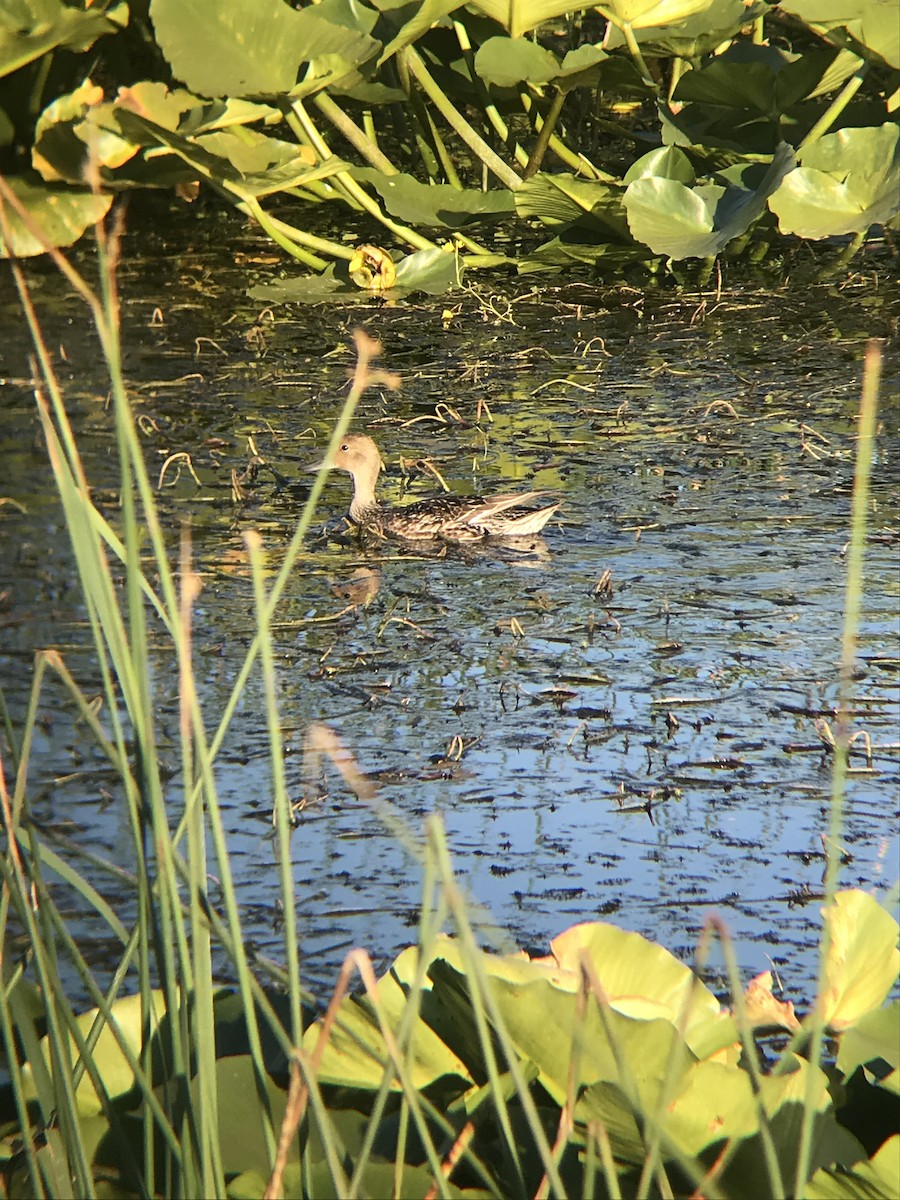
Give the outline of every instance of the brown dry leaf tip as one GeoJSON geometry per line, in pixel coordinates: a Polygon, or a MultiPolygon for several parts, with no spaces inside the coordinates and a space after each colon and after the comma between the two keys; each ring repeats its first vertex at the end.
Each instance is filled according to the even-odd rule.
{"type": "Polygon", "coordinates": [[[793,1031],[801,1028],[801,1022],[797,1019],[792,1002],[777,1001],[772,992],[773,977],[771,971],[765,971],[753,978],[748,984],[744,994],[745,1011],[753,1027],[780,1027],[793,1031]]]}
{"type": "Polygon", "coordinates": [[[307,729],[304,745],[304,757],[306,772],[309,776],[319,771],[322,755],[327,755],[340,773],[347,786],[359,799],[366,800],[374,799],[376,792],[374,785],[359,769],[352,754],[343,744],[335,732],[328,726],[319,722],[312,722],[307,729]]]}

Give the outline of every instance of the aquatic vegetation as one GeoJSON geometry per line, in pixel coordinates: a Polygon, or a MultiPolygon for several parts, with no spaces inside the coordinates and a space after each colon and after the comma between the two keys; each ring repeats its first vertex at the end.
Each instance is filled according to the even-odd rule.
{"type": "MultiPolygon", "coordinates": [[[[105,516],[89,483],[22,269],[12,268],[42,369],[35,396],[46,452],[67,524],[97,665],[91,691],[74,679],[59,651],[39,652],[22,726],[6,718],[0,758],[0,803],[7,843],[0,859],[0,927],[5,955],[0,1017],[6,1066],[0,1134],[5,1186],[11,1194],[160,1196],[391,1195],[840,1195],[896,1193],[897,1003],[887,1001],[898,974],[897,923],[871,894],[838,888],[843,782],[851,737],[844,710],[856,659],[862,562],[880,357],[871,345],[859,423],[842,671],[845,687],[830,738],[834,769],[818,987],[808,1011],[800,1015],[759,976],[744,989],[726,929],[715,919],[705,927],[694,970],[636,934],[593,921],[565,931],[540,958],[485,953],[437,821],[395,827],[423,874],[423,895],[414,942],[378,980],[364,950],[350,951],[325,1014],[315,1013],[305,990],[290,840],[293,825],[272,628],[274,614],[310,523],[323,479],[317,478],[280,572],[267,575],[259,534],[245,535],[254,631],[224,711],[202,712],[191,643],[199,588],[186,535],[173,562],[123,376],[115,277],[116,241],[101,224],[96,231],[103,274],[99,297],[58,251],[55,262],[91,308],[109,372],[119,475],[115,511],[105,516]],[[114,765],[122,836],[115,860],[98,864],[129,885],[131,912],[112,905],[90,876],[92,855],[66,857],[35,811],[31,772],[44,690],[50,677],[79,717],[83,746],[114,765]],[[252,671],[261,679],[258,720],[270,755],[276,866],[269,889],[283,916],[279,957],[258,955],[246,933],[220,807],[217,766],[252,671]],[[147,646],[161,642],[177,688],[176,734],[166,744],[152,686],[147,646]],[[108,973],[91,963],[92,944],[73,935],[72,906],[85,908],[117,944],[118,958],[108,973]],[[700,979],[714,937],[728,964],[729,1000],[723,1004],[700,979]],[[91,1002],[74,1004],[67,981],[75,975],[91,1002]]],[[[341,446],[364,388],[396,386],[397,377],[373,368],[377,344],[357,334],[357,372],[327,453],[341,446]]],[[[359,799],[372,800],[375,789],[330,728],[316,725],[307,732],[309,755],[329,757],[359,799]]]]}
{"type": "Polygon", "coordinates": [[[283,250],[315,273],[261,284],[251,294],[263,302],[348,302],[363,290],[396,298],[414,290],[438,295],[458,285],[467,270],[511,266],[524,273],[554,273],[579,263],[608,276],[695,259],[765,255],[780,234],[818,240],[843,236],[842,262],[859,248],[872,226],[892,224],[900,208],[900,151],[896,121],[900,60],[891,5],[869,0],[839,18],[809,0],[772,6],[735,0],[681,0],[668,4],[500,4],[490,0],[422,6],[309,4],[295,9],[281,0],[151,0],[148,22],[113,0],[79,6],[40,0],[0,15],[0,129],[31,156],[31,171],[8,176],[1,247],[22,256],[75,241],[125,189],[167,187],[189,201],[205,185],[256,221],[283,250]],[[330,205],[329,236],[312,231],[310,216],[330,205]],[[72,52],[66,69],[53,60],[60,48],[72,52]],[[373,224],[388,248],[372,244],[373,224]],[[136,64],[145,64],[148,77],[135,79],[136,64]]]}
{"type": "MultiPolygon", "coordinates": [[[[898,975],[897,925],[872,898],[858,891],[840,892],[824,916],[831,930],[825,1020],[835,1039],[837,1065],[828,1072],[806,1060],[811,1016],[800,1022],[790,1004],[772,997],[769,979],[754,980],[729,1012],[688,967],[642,937],[602,923],[578,925],[556,937],[546,958],[492,955],[477,949],[452,877],[440,881],[462,936],[434,934],[403,952],[377,981],[365,953],[354,950],[326,1014],[307,1021],[301,1044],[292,1047],[282,1024],[284,1000],[272,992],[259,995],[256,1016],[265,1046],[260,1063],[241,1000],[232,989],[217,989],[211,996],[215,1052],[210,1137],[219,1148],[221,1176],[229,1196],[357,1194],[488,1196],[517,1194],[610,1195],[661,1189],[736,1197],[854,1194],[855,1181],[869,1178],[877,1196],[894,1194],[897,1139],[868,1138],[896,1091],[898,1002],[882,1007],[898,975]],[[811,1114],[812,1148],[805,1179],[794,1176],[806,1114],[811,1114]],[[266,1142],[277,1131],[279,1151],[274,1168],[266,1142]],[[771,1031],[790,1032],[777,1054],[771,1031]],[[344,994],[357,970],[364,987],[344,994]]],[[[166,1025],[182,1022],[195,1038],[191,1001],[168,1011],[162,993],[121,998],[74,1019],[62,1057],[50,1034],[37,1041],[32,994],[20,976],[8,997],[16,1032],[33,1055],[4,1093],[8,1183],[13,1190],[25,1183],[28,1155],[8,1153],[22,1131],[13,1114],[13,1098],[48,1115],[72,1078],[71,1139],[80,1141],[90,1177],[123,1195],[143,1195],[147,1169],[135,1136],[148,1103],[180,1091],[189,1106],[204,1103],[202,1075],[189,1065],[175,1070],[165,1051],[166,1025]]],[[[45,1181],[65,1169],[54,1139],[32,1151],[45,1181]]],[[[161,1132],[178,1128],[158,1100],[152,1110],[161,1132]]],[[[437,865],[446,855],[439,829],[429,831],[437,865]]]]}

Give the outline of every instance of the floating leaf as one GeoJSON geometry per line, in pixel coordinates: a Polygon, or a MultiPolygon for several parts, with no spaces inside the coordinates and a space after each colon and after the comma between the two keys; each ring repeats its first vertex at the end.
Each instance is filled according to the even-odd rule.
{"type": "MultiPolygon", "coordinates": [[[[359,304],[365,302],[365,294],[350,279],[347,262],[329,266],[319,275],[305,276],[272,281],[252,287],[247,293],[252,299],[269,304],[291,302],[307,304],[359,304]]],[[[433,250],[420,251],[396,261],[396,284],[388,290],[378,293],[379,298],[388,301],[399,300],[415,291],[439,295],[458,285],[462,270],[462,262],[455,253],[437,248],[433,250]]]]}
{"type": "Polygon", "coordinates": [[[85,51],[101,36],[118,31],[128,24],[129,15],[127,3],[96,4],[83,10],[59,0],[43,0],[39,3],[4,3],[0,8],[0,78],[57,49],[65,49],[77,52],[85,51]]]}
{"type": "Polygon", "coordinates": [[[505,189],[486,192],[474,189],[461,189],[446,185],[430,185],[421,183],[408,174],[387,175],[373,168],[361,168],[352,172],[355,178],[374,187],[381,197],[390,215],[408,224],[450,228],[461,228],[480,220],[500,218],[514,214],[516,206],[512,193],[505,189]]]}
{"type": "Polygon", "coordinates": [[[900,212],[900,131],[895,124],[885,124],[879,127],[848,128],[822,138],[800,153],[800,166],[788,174],[769,201],[769,206],[776,215],[781,232],[816,239],[851,233],[865,233],[873,224],[886,224],[900,212]]]}
{"type": "Polygon", "coordinates": [[[873,897],[859,889],[837,893],[833,906],[823,909],[823,917],[830,927],[830,942],[826,959],[823,991],[820,999],[821,1015],[827,1026],[834,1030],[847,1029],[884,1002],[900,972],[900,951],[897,947],[898,925],[892,916],[881,907],[873,897]]]}
{"type": "Polygon", "coordinates": [[[462,264],[457,254],[451,251],[437,248],[416,252],[401,259],[397,265],[397,287],[407,292],[419,291],[434,295],[440,295],[461,283],[462,264]]]}
{"type": "Polygon", "coordinates": [[[895,0],[853,0],[852,4],[841,0],[785,0],[779,5],[782,10],[795,16],[837,44],[860,53],[867,58],[875,57],[896,69],[900,69],[900,28],[895,0]]]}
{"type": "Polygon", "coordinates": [[[655,251],[676,260],[692,257],[711,257],[716,255],[735,237],[745,232],[765,210],[767,201],[795,162],[792,150],[783,143],[767,168],[761,164],[740,165],[736,170],[721,172],[718,177],[721,181],[688,187],[674,179],[640,178],[629,185],[625,193],[624,202],[632,235],[655,251]]]}
{"type": "MultiPolygon", "coordinates": [[[[44,185],[29,182],[19,177],[7,177],[6,182],[27,210],[34,224],[40,231],[48,246],[59,247],[71,245],[81,237],[85,230],[103,218],[112,204],[113,196],[66,188],[51,188],[44,185]]],[[[0,232],[0,257],[9,258],[11,253],[19,257],[35,256],[45,252],[47,246],[21,220],[15,211],[7,205],[5,210],[10,229],[10,240],[8,245],[0,232]]]]}
{"type": "Polygon", "coordinates": [[[322,18],[313,7],[295,10],[281,0],[255,0],[251,6],[240,0],[218,0],[213,6],[205,0],[151,0],[150,11],[158,42],[175,74],[192,92],[208,96],[274,96],[289,93],[296,85],[300,65],[325,55],[340,55],[348,70],[374,56],[380,44],[363,32],[356,32],[322,18]],[[198,52],[198,30],[202,30],[202,53],[198,52]]]}

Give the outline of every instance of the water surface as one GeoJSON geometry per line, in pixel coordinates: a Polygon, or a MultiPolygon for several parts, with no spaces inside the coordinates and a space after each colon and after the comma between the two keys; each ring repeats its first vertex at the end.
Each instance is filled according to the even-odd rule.
{"type": "MultiPolygon", "coordinates": [[[[441,813],[459,874],[485,911],[485,937],[542,951],[548,938],[574,922],[602,918],[647,935],[688,960],[709,911],[727,920],[747,975],[774,965],[795,1002],[811,993],[831,777],[820,722],[834,722],[862,353],[867,336],[891,331],[878,255],[841,282],[734,287],[720,296],[513,280],[439,303],[266,313],[244,296],[247,285],[276,271],[263,239],[229,219],[216,230],[193,220],[158,230],[136,223],[126,241],[122,287],[128,377],[153,474],[173,452],[188,452],[200,482],[170,473],[159,497],[175,549],[180,523],[189,519],[204,586],[196,609],[196,673],[210,727],[224,707],[253,631],[243,531],[260,530],[273,571],[284,557],[309,482],[299,469],[320,455],[346,386],[350,329],[360,324],[385,344],[385,365],[403,374],[402,393],[368,393],[355,424],[376,436],[387,464],[386,499],[427,495],[435,480],[414,465],[427,458],[458,492],[547,487],[566,503],[533,551],[414,552],[361,546],[337,533],[349,498],[349,477],[333,474],[304,557],[291,577],[276,624],[279,702],[287,740],[290,796],[301,806],[292,844],[306,979],[324,992],[348,948],[361,943],[383,964],[414,937],[421,881],[389,823],[397,816],[418,837],[426,814],[441,813]],[[333,769],[305,778],[302,745],[310,721],[327,723],[378,787],[376,804],[356,800],[333,769]],[[292,484],[280,487],[264,472],[243,505],[231,501],[231,472],[247,465],[249,440],[292,484]],[[378,584],[367,603],[355,603],[361,568],[378,584]]],[[[2,279],[2,320],[19,324],[4,353],[3,495],[17,502],[0,508],[3,688],[17,720],[25,707],[33,650],[56,644],[84,688],[97,685],[66,540],[27,385],[27,345],[7,276],[2,279]]],[[[871,769],[859,755],[847,792],[841,886],[891,890],[898,876],[897,363],[888,359],[876,460],[853,721],[873,742],[871,769]]],[[[252,679],[219,759],[217,777],[250,944],[277,958],[280,937],[265,718],[258,678],[252,679]]],[[[117,787],[53,682],[47,683],[31,780],[34,815],[71,841],[129,867],[129,835],[117,787]]],[[[99,505],[115,516],[115,440],[98,353],[82,311],[50,268],[28,269],[99,505]]],[[[174,820],[179,812],[177,682],[160,636],[151,667],[174,820]]],[[[97,884],[127,917],[132,900],[127,887],[97,872],[97,884]]],[[[85,918],[84,935],[101,964],[107,945],[97,921],[85,918]]]]}

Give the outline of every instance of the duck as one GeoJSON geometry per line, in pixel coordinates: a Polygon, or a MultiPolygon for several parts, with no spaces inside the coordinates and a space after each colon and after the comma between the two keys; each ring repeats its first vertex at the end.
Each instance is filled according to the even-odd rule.
{"type": "Polygon", "coordinates": [[[384,465],[378,447],[372,438],[363,434],[347,434],[332,453],[309,470],[337,469],[349,473],[353,483],[353,494],[349,510],[349,520],[360,532],[404,540],[430,540],[471,541],[489,538],[515,538],[532,536],[540,532],[560,506],[560,501],[537,507],[525,507],[535,500],[548,495],[542,491],[499,494],[484,498],[441,495],[398,507],[382,506],[377,499],[375,490],[378,477],[384,465]]]}

